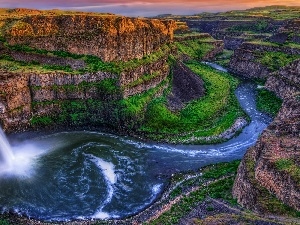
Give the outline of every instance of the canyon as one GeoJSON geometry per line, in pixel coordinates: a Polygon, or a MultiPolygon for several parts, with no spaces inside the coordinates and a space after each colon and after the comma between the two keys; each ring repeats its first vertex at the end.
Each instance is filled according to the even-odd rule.
{"type": "MultiPolygon", "coordinates": [[[[297,222],[300,209],[300,187],[299,183],[300,171],[300,73],[299,18],[284,13],[289,10],[282,9],[279,14],[277,7],[265,9],[255,9],[244,12],[235,12],[189,16],[166,16],[166,18],[131,18],[110,14],[87,13],[17,9],[5,12],[0,19],[0,124],[6,133],[19,133],[36,130],[57,130],[85,128],[98,130],[104,128],[115,133],[128,135],[147,140],[179,144],[208,143],[222,142],[231,138],[242,130],[250,120],[240,107],[233,93],[238,84],[237,79],[222,72],[218,72],[198,61],[219,61],[228,68],[229,72],[242,79],[250,79],[264,89],[257,90],[257,99],[261,98],[260,92],[273,96],[268,104],[275,105],[275,99],[280,102],[280,110],[275,112],[274,119],[259,137],[255,145],[248,149],[237,170],[208,181],[206,185],[228,179],[232,182],[232,195],[241,206],[260,215],[293,216],[297,222]],[[271,12],[261,20],[259,12],[263,14],[267,9],[271,12]],[[277,18],[286,15],[288,19],[277,18]]],[[[193,217],[200,220],[195,211],[193,217]]],[[[193,193],[193,189],[189,189],[187,193],[193,193]]]]}

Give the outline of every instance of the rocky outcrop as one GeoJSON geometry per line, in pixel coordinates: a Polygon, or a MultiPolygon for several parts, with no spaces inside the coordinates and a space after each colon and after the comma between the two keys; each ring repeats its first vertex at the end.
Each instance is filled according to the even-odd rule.
{"type": "Polygon", "coordinates": [[[266,86],[284,100],[283,106],[275,119],[262,134],[255,146],[249,149],[243,159],[239,167],[233,190],[233,194],[237,199],[240,204],[249,209],[264,213],[269,212],[270,208],[275,207],[276,200],[271,200],[273,195],[284,203],[297,210],[300,211],[300,113],[300,88],[299,84],[300,70],[300,59],[290,65],[273,74],[268,78],[266,86]]]}
{"type": "Polygon", "coordinates": [[[173,71],[172,90],[171,92],[168,96],[167,101],[168,99],[168,108],[174,111],[182,109],[187,102],[197,99],[203,96],[204,96],[205,92],[204,84],[203,82],[198,75],[195,74],[181,62],[179,62],[174,66],[173,71]]]}
{"type": "Polygon", "coordinates": [[[293,20],[287,20],[282,27],[280,27],[276,33],[269,38],[269,41],[280,44],[293,43],[300,44],[300,30],[299,32],[300,26],[300,21],[299,19],[295,19],[293,20]]]}
{"type": "Polygon", "coordinates": [[[258,28],[261,21],[261,19],[253,17],[249,17],[247,20],[247,17],[231,19],[226,17],[217,18],[217,15],[215,19],[212,18],[208,20],[202,19],[196,19],[186,20],[186,22],[192,30],[196,30],[200,32],[206,32],[212,35],[215,39],[219,40],[223,40],[225,45],[225,49],[234,50],[238,48],[242,43],[252,40],[263,40],[269,37],[258,33],[267,32],[272,32],[279,29],[279,27],[283,25],[285,21],[275,21],[270,19],[266,20],[262,20],[267,24],[263,30],[255,30],[257,29],[261,29],[263,28],[258,28]],[[257,31],[258,34],[254,34],[250,36],[245,35],[245,31],[239,31],[244,29],[245,30],[250,30],[257,31]]]}
{"type": "Polygon", "coordinates": [[[191,28],[189,29],[197,30],[200,32],[212,33],[213,31],[222,30],[227,28],[241,25],[245,26],[246,24],[249,26],[253,26],[258,22],[255,20],[223,20],[225,19],[208,20],[194,19],[196,20],[191,19],[193,20],[186,20],[187,25],[191,28]]]}
{"type": "Polygon", "coordinates": [[[238,75],[249,78],[267,78],[271,71],[268,67],[259,62],[259,56],[267,52],[281,52],[286,54],[295,55],[300,55],[300,49],[288,47],[279,47],[270,45],[266,45],[253,43],[244,43],[237,49],[236,49],[230,61],[229,66],[230,71],[238,75]]]}
{"type": "Polygon", "coordinates": [[[28,74],[20,76],[20,75],[3,71],[0,71],[0,76],[1,80],[0,85],[0,98],[1,110],[0,117],[2,127],[6,130],[9,126],[9,129],[13,129],[16,131],[18,131],[28,127],[29,120],[31,115],[31,99],[30,90],[28,84],[29,75],[28,74]]]}
{"type": "Polygon", "coordinates": [[[74,70],[83,69],[86,65],[84,61],[85,60],[83,60],[68,58],[53,56],[39,54],[31,53],[20,52],[12,51],[10,54],[13,59],[17,61],[27,62],[31,63],[33,62],[38,63],[44,65],[49,65],[64,66],[68,66],[74,70]]]}
{"type": "Polygon", "coordinates": [[[133,95],[141,93],[155,87],[163,81],[169,74],[170,70],[169,66],[167,62],[167,55],[155,62],[140,66],[132,70],[128,71],[122,72],[119,77],[119,82],[122,89],[123,96],[126,98],[133,95]]]}
{"type": "Polygon", "coordinates": [[[270,72],[270,70],[265,66],[258,62],[254,52],[246,47],[248,46],[244,44],[242,44],[239,48],[235,50],[233,55],[230,60],[229,67],[229,69],[232,73],[237,74],[244,77],[253,78],[265,78],[270,72]]]}
{"type": "Polygon", "coordinates": [[[283,68],[282,68],[278,71],[270,74],[265,85],[267,89],[276,93],[276,95],[282,99],[289,99],[297,93],[300,89],[300,59],[295,61],[291,64],[283,68]]]}
{"type": "Polygon", "coordinates": [[[300,211],[300,191],[299,178],[300,164],[299,160],[300,154],[300,102],[298,96],[286,101],[274,121],[261,136],[255,146],[249,149],[244,157],[242,162],[239,167],[233,190],[233,194],[237,199],[240,204],[249,209],[261,212],[267,212],[267,199],[265,199],[269,192],[274,194],[275,196],[286,204],[300,211]]]}
{"type": "Polygon", "coordinates": [[[52,106],[55,101],[83,99],[103,99],[108,94],[98,88],[97,84],[105,79],[114,78],[114,75],[100,72],[92,74],[76,75],[60,73],[49,73],[45,74],[33,73],[9,73],[1,71],[0,76],[4,79],[0,83],[2,112],[0,118],[2,121],[2,127],[7,131],[19,131],[27,129],[30,127],[30,120],[33,116],[50,115],[59,112],[59,107],[55,109],[52,106]],[[40,102],[43,107],[34,107],[39,105],[40,102]]]}
{"type": "Polygon", "coordinates": [[[208,52],[204,55],[202,59],[205,61],[209,61],[215,59],[215,58],[217,55],[222,53],[224,49],[224,42],[221,40],[218,40],[210,42],[205,42],[211,44],[213,46],[212,50],[208,52]]]}
{"type": "Polygon", "coordinates": [[[212,36],[216,39],[225,41],[224,42],[224,48],[227,49],[231,50],[235,50],[241,46],[244,42],[248,42],[252,40],[263,40],[269,37],[267,35],[259,34],[247,34],[243,32],[235,31],[235,32],[223,30],[212,31],[212,36]]]}
{"type": "Polygon", "coordinates": [[[173,30],[176,26],[175,21],[137,18],[128,18],[120,16],[110,15],[95,15],[84,14],[80,15],[34,15],[23,18],[12,23],[8,23],[5,33],[6,39],[11,46],[16,44],[27,45],[33,48],[49,50],[50,51],[65,51],[77,54],[94,55],[99,57],[104,61],[126,61],[136,58],[140,58],[157,50],[163,45],[173,40],[173,30]]]}

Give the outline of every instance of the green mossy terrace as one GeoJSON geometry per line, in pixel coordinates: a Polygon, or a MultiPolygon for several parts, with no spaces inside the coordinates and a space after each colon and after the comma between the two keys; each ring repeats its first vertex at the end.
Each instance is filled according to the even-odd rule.
{"type": "MultiPolygon", "coordinates": [[[[239,105],[233,92],[239,82],[227,73],[220,72],[210,67],[195,61],[190,61],[187,65],[191,70],[197,74],[204,80],[206,91],[206,95],[202,98],[193,101],[188,104],[181,110],[175,113],[169,110],[166,105],[166,95],[153,100],[147,107],[145,123],[139,130],[145,132],[152,139],[161,140],[171,142],[186,142],[192,137],[202,137],[215,136],[223,132],[231,126],[238,117],[246,117],[239,105]]],[[[198,142],[205,142],[204,140],[198,142]]]]}
{"type": "MultiPolygon", "coordinates": [[[[191,143],[207,143],[206,137],[217,136],[232,126],[236,119],[241,117],[247,118],[233,93],[238,84],[238,80],[227,73],[220,72],[196,61],[192,60],[184,64],[204,81],[206,93],[205,97],[189,102],[182,110],[174,112],[167,108],[167,97],[172,88],[172,74],[155,87],[138,94],[124,98],[120,98],[123,89],[137,86],[156,78],[161,75],[159,71],[155,71],[150,74],[146,74],[125,86],[119,86],[118,77],[122,72],[131,71],[138,67],[159,61],[169,55],[168,63],[171,68],[181,54],[187,55],[192,59],[201,59],[214,48],[214,38],[200,37],[199,39],[176,42],[163,46],[155,52],[140,59],[135,59],[124,62],[119,61],[113,62],[104,62],[96,56],[78,55],[62,51],[49,51],[37,49],[22,45],[9,46],[4,40],[4,46],[12,51],[38,54],[83,60],[86,66],[76,71],[69,66],[44,65],[34,62],[20,62],[7,55],[1,56],[0,67],[17,72],[29,72],[48,73],[52,71],[58,71],[68,74],[78,75],[100,71],[109,72],[116,75],[116,78],[108,78],[98,82],[87,83],[83,82],[78,85],[64,85],[60,86],[54,85],[49,88],[53,90],[80,91],[90,88],[96,89],[98,94],[102,95],[101,99],[79,100],[70,100],[32,101],[32,107],[35,112],[40,108],[53,107],[61,108],[59,113],[51,113],[43,115],[33,115],[30,121],[31,127],[51,127],[59,125],[66,126],[104,126],[138,135],[148,139],[178,143],[178,142],[191,143]],[[111,112],[109,116],[102,117],[107,111],[111,112]],[[195,142],[194,137],[199,138],[195,142]],[[170,52],[174,52],[173,56],[170,52]]],[[[40,90],[41,86],[30,86],[34,90],[40,90]]],[[[223,140],[219,139],[209,142],[218,142],[223,140]]],[[[191,36],[195,36],[194,32],[191,36]]]]}

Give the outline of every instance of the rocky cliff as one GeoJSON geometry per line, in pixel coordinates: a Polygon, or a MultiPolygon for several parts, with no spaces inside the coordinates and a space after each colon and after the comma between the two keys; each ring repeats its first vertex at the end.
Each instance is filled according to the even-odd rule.
{"type": "Polygon", "coordinates": [[[0,71],[1,80],[0,85],[0,119],[2,123],[2,127],[8,132],[25,130],[29,128],[43,126],[58,124],[72,125],[85,124],[104,124],[112,124],[112,122],[117,116],[110,113],[113,108],[118,108],[115,104],[130,96],[142,93],[159,85],[166,78],[169,73],[169,66],[167,62],[167,55],[163,55],[163,57],[148,63],[142,64],[133,68],[128,68],[119,74],[115,74],[110,72],[89,72],[82,74],[70,73],[54,71],[52,72],[44,72],[34,71],[28,72],[22,71],[12,72],[0,71]]]}
{"type": "Polygon", "coordinates": [[[286,46],[286,47],[282,46],[278,46],[266,43],[243,43],[239,48],[235,50],[233,55],[230,60],[229,67],[230,71],[241,76],[249,78],[263,78],[261,79],[267,78],[268,74],[272,72],[273,68],[271,67],[276,67],[280,65],[284,61],[276,57],[282,57],[287,56],[284,58],[291,58],[291,62],[294,58],[295,59],[300,57],[300,48],[294,48],[286,46]],[[266,54],[274,54],[269,56],[266,54]],[[272,60],[272,56],[274,59],[272,60]]]}
{"type": "Polygon", "coordinates": [[[280,70],[270,74],[268,77],[265,85],[267,89],[276,93],[276,95],[282,99],[288,99],[292,98],[295,94],[296,93],[300,91],[300,60],[297,60],[285,67],[280,69],[280,70]]]}
{"type": "Polygon", "coordinates": [[[240,204],[249,209],[264,213],[272,212],[281,213],[283,205],[280,201],[293,208],[300,211],[300,164],[299,160],[300,152],[300,97],[299,93],[300,61],[298,60],[292,64],[271,75],[268,79],[267,83],[267,87],[279,96],[283,98],[284,102],[280,111],[275,119],[262,134],[255,146],[249,149],[243,159],[239,167],[233,190],[233,194],[237,199],[240,204]]]}
{"type": "Polygon", "coordinates": [[[59,50],[79,54],[99,56],[104,61],[126,61],[136,58],[140,58],[157,50],[163,45],[173,40],[173,30],[176,26],[175,22],[170,20],[163,20],[136,18],[130,18],[112,15],[98,15],[82,14],[80,15],[33,15],[16,20],[11,21],[11,19],[6,21],[4,35],[7,41],[11,45],[27,45],[33,48],[55,51],[59,50]]]}
{"type": "Polygon", "coordinates": [[[170,69],[167,61],[170,50],[167,44],[173,41],[173,29],[177,26],[173,20],[163,20],[139,18],[130,18],[108,14],[69,12],[64,12],[57,10],[46,11],[19,9],[1,11],[0,26],[0,119],[2,127],[8,132],[25,130],[29,128],[62,125],[111,125],[115,127],[124,125],[124,101],[130,96],[140,94],[156,87],[165,81],[170,69]]]}
{"type": "MultiPolygon", "coordinates": [[[[101,86],[101,81],[110,80],[108,79],[114,80],[115,76],[112,74],[101,72],[91,74],[79,75],[66,74],[56,72],[43,74],[35,73],[9,73],[1,71],[0,74],[2,81],[0,84],[1,103],[2,107],[0,118],[2,121],[2,127],[8,131],[20,131],[29,128],[32,124],[31,119],[35,117],[48,116],[55,114],[61,113],[61,106],[60,104],[67,100],[80,100],[97,99],[105,101],[105,98],[117,93],[110,93],[105,88],[101,86]]],[[[45,120],[45,124],[39,124],[41,125],[47,125],[45,120]]]]}

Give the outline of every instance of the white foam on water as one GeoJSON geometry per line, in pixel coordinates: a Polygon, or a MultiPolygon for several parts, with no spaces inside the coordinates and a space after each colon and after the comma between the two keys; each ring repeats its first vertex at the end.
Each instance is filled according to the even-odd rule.
{"type": "Polygon", "coordinates": [[[152,189],[152,193],[154,196],[155,197],[161,190],[162,184],[157,184],[153,186],[152,189]]]}
{"type": "Polygon", "coordinates": [[[107,219],[111,217],[108,213],[100,211],[101,212],[96,212],[93,216],[93,218],[100,219],[107,219]]]}
{"type": "Polygon", "coordinates": [[[110,162],[107,162],[102,159],[95,156],[91,154],[88,154],[82,153],[91,160],[101,171],[104,176],[107,183],[107,189],[108,193],[106,198],[99,208],[92,217],[92,218],[103,219],[107,219],[112,217],[112,215],[102,211],[105,206],[109,203],[110,203],[113,196],[114,190],[113,186],[117,181],[117,176],[115,173],[114,164],[110,162]]]}
{"type": "Polygon", "coordinates": [[[137,207],[136,211],[139,211],[143,209],[153,203],[154,199],[155,200],[157,196],[161,191],[163,184],[156,184],[152,186],[151,191],[152,192],[150,200],[149,200],[143,204],[141,206],[137,207]]]}

